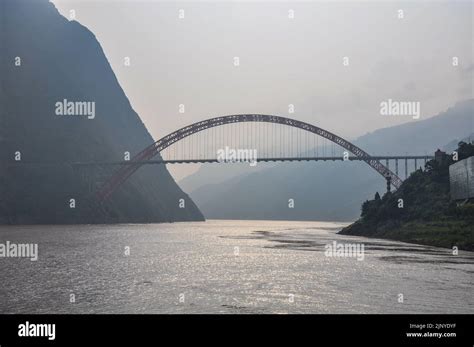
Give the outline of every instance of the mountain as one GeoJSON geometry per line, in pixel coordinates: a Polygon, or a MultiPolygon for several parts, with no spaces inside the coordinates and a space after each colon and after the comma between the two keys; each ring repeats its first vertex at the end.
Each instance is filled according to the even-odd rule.
{"type": "MultiPolygon", "coordinates": [[[[361,202],[373,197],[374,191],[385,192],[385,180],[364,162],[304,162],[302,163],[281,163],[267,168],[264,164],[258,164],[257,169],[246,166],[237,167],[238,175],[232,174],[233,164],[226,164],[226,168],[211,176],[208,172],[216,169],[212,165],[204,166],[193,175],[182,180],[180,184],[190,195],[207,218],[218,219],[252,219],[329,220],[348,221],[358,219],[361,202]],[[288,205],[288,199],[294,199],[295,204],[292,210],[288,205]]],[[[352,141],[357,145],[372,154],[433,154],[435,150],[448,143],[455,143],[473,133],[474,127],[474,100],[467,100],[459,103],[438,115],[424,120],[377,130],[352,141]]],[[[399,162],[399,174],[403,180],[405,170],[403,162],[399,162]]],[[[413,162],[408,163],[408,172],[414,171],[413,162]]],[[[394,163],[390,162],[392,170],[394,163]]],[[[419,161],[418,166],[424,163],[419,161]]]]}
{"type": "Polygon", "coordinates": [[[119,161],[124,159],[124,151],[134,155],[154,141],[122,90],[98,41],[90,31],[76,21],[67,21],[48,0],[2,0],[0,4],[1,27],[0,68],[1,83],[0,98],[0,223],[18,224],[41,223],[111,223],[120,222],[133,223],[203,220],[202,214],[190,198],[178,187],[165,167],[153,165],[141,168],[130,178],[104,204],[98,204],[93,191],[112,173],[113,167],[80,167],[64,163],[103,161],[119,161]],[[71,101],[76,107],[71,109],[72,116],[58,106],[71,101]],[[185,209],[179,206],[179,199],[185,199],[185,209]],[[70,202],[75,199],[75,206],[70,202]]]}

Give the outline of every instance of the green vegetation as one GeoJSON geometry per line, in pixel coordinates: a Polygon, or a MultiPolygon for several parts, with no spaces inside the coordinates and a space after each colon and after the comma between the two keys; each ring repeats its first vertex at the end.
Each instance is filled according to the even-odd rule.
{"type": "MultiPolygon", "coordinates": [[[[411,174],[397,191],[387,193],[381,198],[377,192],[374,199],[363,202],[360,219],[340,232],[342,234],[376,237],[449,248],[456,246],[460,249],[474,251],[474,203],[470,202],[460,205],[450,200],[449,187],[449,166],[454,163],[453,158],[443,153],[436,159],[430,161],[426,164],[424,172],[420,169],[411,174]]],[[[458,161],[474,155],[474,143],[459,142],[458,161]]]]}

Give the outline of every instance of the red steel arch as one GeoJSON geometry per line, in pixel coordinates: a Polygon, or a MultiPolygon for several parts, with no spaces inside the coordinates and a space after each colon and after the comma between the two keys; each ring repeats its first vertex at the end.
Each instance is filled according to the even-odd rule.
{"type": "Polygon", "coordinates": [[[228,124],[246,122],[265,122],[285,125],[305,130],[318,135],[331,141],[359,157],[386,179],[390,179],[391,184],[397,189],[402,185],[402,180],[388,168],[375,159],[371,158],[369,154],[350,142],[330,132],[316,126],[300,121],[284,117],[272,115],[252,114],[241,114],[237,115],[230,115],[212,118],[188,125],[165,136],[144,149],[131,159],[131,164],[123,166],[117,170],[111,178],[101,186],[97,193],[98,199],[102,201],[109,197],[118,187],[143,165],[143,161],[149,160],[174,143],[194,134],[207,129],[228,124]],[[133,161],[141,162],[133,166],[133,161]]]}

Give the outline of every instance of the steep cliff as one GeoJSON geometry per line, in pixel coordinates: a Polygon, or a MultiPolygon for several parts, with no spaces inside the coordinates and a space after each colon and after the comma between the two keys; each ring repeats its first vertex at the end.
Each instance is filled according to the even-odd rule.
{"type": "Polygon", "coordinates": [[[101,223],[124,222],[158,222],[192,220],[202,220],[203,216],[193,202],[176,184],[164,166],[143,166],[103,204],[98,204],[94,197],[94,189],[117,167],[80,167],[63,163],[124,160],[124,152],[129,152],[132,156],[154,141],[134,110],[117,80],[98,41],[89,30],[77,22],[66,20],[48,0],[3,0],[0,4],[1,29],[0,68],[0,223],[101,223]],[[57,103],[65,99],[74,102],[94,102],[94,117],[81,115],[85,109],[73,109],[75,115],[59,115],[57,103]],[[71,208],[70,199],[75,199],[75,208],[71,208]],[[184,207],[178,203],[184,198],[184,207]]]}

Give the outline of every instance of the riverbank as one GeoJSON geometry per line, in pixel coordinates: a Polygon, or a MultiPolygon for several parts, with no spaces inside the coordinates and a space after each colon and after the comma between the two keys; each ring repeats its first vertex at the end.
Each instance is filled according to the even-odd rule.
{"type": "MultiPolygon", "coordinates": [[[[463,250],[474,251],[474,203],[468,202],[461,204],[454,201],[450,198],[449,166],[454,163],[453,158],[445,154],[436,160],[432,160],[426,164],[425,170],[417,170],[407,179],[397,191],[387,193],[381,198],[377,192],[374,199],[363,202],[361,216],[359,220],[340,231],[340,234],[347,235],[373,237],[447,248],[456,247],[463,250]]],[[[460,143],[458,149],[459,161],[474,154],[474,144],[460,143]]]]}
{"type": "Polygon", "coordinates": [[[348,227],[341,230],[340,234],[345,235],[372,237],[417,244],[446,248],[451,248],[455,246],[459,249],[474,252],[474,235],[472,222],[452,220],[449,221],[409,222],[390,229],[372,229],[365,224],[358,221],[348,227]]]}

